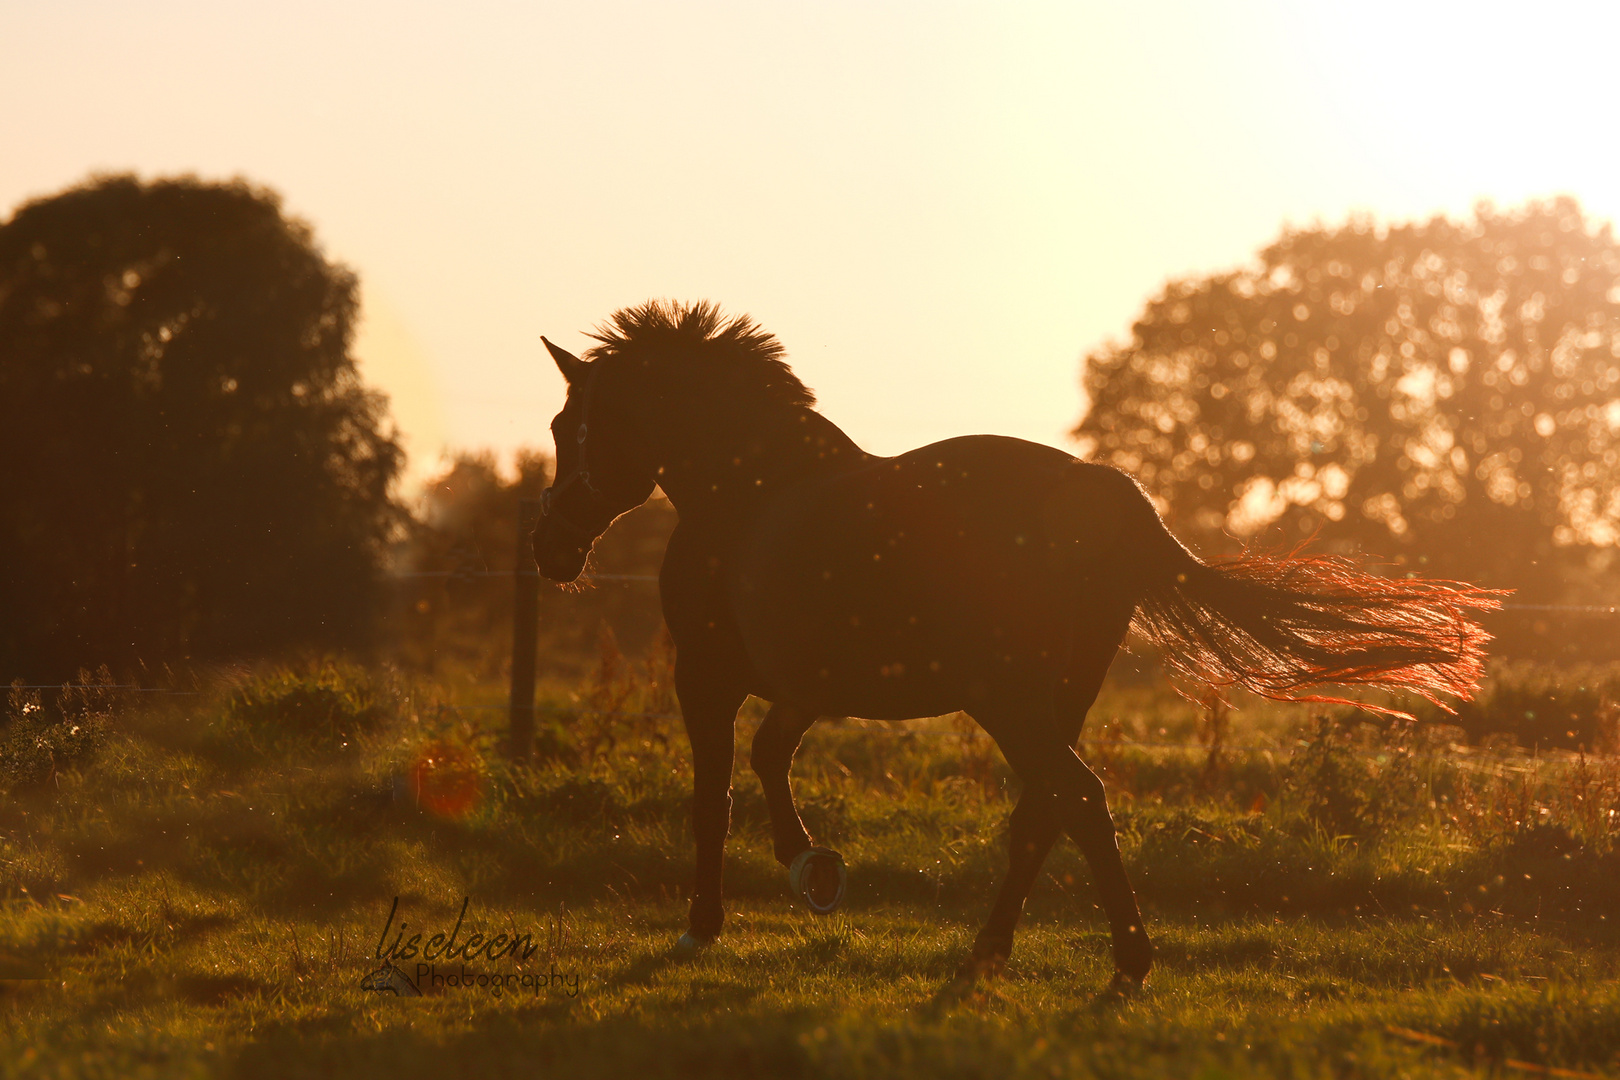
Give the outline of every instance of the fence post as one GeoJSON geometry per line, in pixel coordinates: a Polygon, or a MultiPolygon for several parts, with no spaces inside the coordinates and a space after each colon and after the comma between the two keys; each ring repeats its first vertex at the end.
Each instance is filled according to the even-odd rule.
{"type": "Polygon", "coordinates": [[[540,503],[538,499],[522,498],[519,505],[514,582],[515,582],[509,737],[508,754],[514,760],[527,760],[531,753],[535,722],[535,682],[536,668],[539,578],[532,550],[532,532],[538,520],[540,503]]]}

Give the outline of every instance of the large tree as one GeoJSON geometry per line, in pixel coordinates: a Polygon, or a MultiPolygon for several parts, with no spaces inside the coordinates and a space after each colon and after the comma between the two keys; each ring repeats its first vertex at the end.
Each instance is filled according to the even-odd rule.
{"type": "Polygon", "coordinates": [[[1574,582],[1607,576],[1620,530],[1620,251],[1609,225],[1590,222],[1572,199],[1560,199],[1500,212],[1482,204],[1468,222],[1440,218],[1389,227],[1361,217],[1340,227],[1287,230],[1252,266],[1211,277],[1174,281],[1146,307],[1128,342],[1088,356],[1084,380],[1091,407],[1075,432],[1092,455],[1136,474],[1173,518],[1179,533],[1208,553],[1228,550],[1248,537],[1285,545],[1316,535],[1323,546],[1380,555],[1430,574],[1519,589],[1521,602],[1568,599],[1574,582]]]}
{"type": "Polygon", "coordinates": [[[368,628],[381,595],[382,558],[402,515],[389,490],[403,456],[387,425],[385,400],[362,385],[349,351],[356,310],[356,277],[323,256],[307,226],[284,215],[274,193],[239,182],[219,184],[183,179],[147,183],[117,175],[24,205],[0,229],[0,641],[0,678],[52,679],[80,664],[129,664],[234,656],[297,645],[353,643],[368,628]]]}

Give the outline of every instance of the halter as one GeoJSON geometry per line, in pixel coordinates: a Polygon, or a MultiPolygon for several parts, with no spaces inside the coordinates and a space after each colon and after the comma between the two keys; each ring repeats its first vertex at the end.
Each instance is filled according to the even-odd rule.
{"type": "Polygon", "coordinates": [[[540,502],[541,519],[553,519],[556,524],[588,541],[593,540],[598,532],[581,525],[555,508],[556,499],[576,483],[580,484],[592,495],[601,495],[590,476],[587,453],[588,420],[592,395],[597,377],[597,372],[593,364],[580,391],[580,420],[576,434],[578,458],[575,468],[559,483],[555,483],[542,492],[540,502]]]}

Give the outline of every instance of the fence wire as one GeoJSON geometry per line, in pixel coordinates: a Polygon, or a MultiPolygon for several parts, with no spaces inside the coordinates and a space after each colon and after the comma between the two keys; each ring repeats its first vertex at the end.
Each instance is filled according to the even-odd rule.
{"type": "MultiPolygon", "coordinates": [[[[431,571],[401,571],[389,575],[399,579],[464,579],[510,577],[533,574],[531,570],[435,570],[431,571]]],[[[1514,611],[1564,612],[1586,614],[1620,615],[1620,606],[1531,604],[1504,603],[1499,610],[1514,611]]],[[[598,582],[658,582],[659,576],[651,574],[604,574],[587,575],[578,579],[578,584],[589,585],[598,582]]]]}
{"type": "MultiPolygon", "coordinates": [[[[557,719],[590,717],[642,721],[680,721],[680,714],[559,707],[536,702],[534,713],[557,719]]],[[[199,696],[204,692],[140,686],[136,684],[12,684],[10,689],[36,691],[63,690],[112,691],[173,696],[199,696]]],[[[1212,752],[1207,742],[1161,741],[1081,738],[1079,746],[1095,749],[1116,748],[1152,751],[1212,752]]],[[[393,579],[461,579],[534,577],[534,571],[526,568],[505,570],[466,569],[394,572],[393,579]]],[[[1584,615],[1620,615],[1620,606],[1532,604],[1502,604],[1503,611],[1550,612],[1584,615]]],[[[1308,745],[1308,740],[1297,740],[1291,744],[1221,744],[1213,751],[1221,755],[1290,754],[1308,745]]],[[[911,737],[921,736],[970,740],[989,737],[975,727],[956,731],[906,728],[901,733],[911,737]]],[[[660,577],[652,574],[601,574],[581,578],[579,583],[656,583],[660,577]]],[[[433,706],[440,712],[478,712],[509,713],[512,706],[444,702],[433,706]]],[[[1446,748],[1446,752],[1471,756],[1489,754],[1501,758],[1502,751],[1457,745],[1446,748]]],[[[1343,751],[1360,756],[1385,758],[1401,750],[1343,747],[1343,751]]],[[[887,730],[898,728],[901,723],[841,718],[887,730]]]]}

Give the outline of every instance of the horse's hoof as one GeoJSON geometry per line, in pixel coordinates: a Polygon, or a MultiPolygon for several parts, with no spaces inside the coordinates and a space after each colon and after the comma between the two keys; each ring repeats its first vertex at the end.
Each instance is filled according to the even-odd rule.
{"type": "Polygon", "coordinates": [[[689,932],[682,934],[675,944],[673,951],[677,956],[693,956],[713,943],[713,939],[708,939],[696,937],[689,932]]]}
{"type": "Polygon", "coordinates": [[[800,853],[792,862],[789,869],[790,886],[793,892],[804,900],[811,910],[819,914],[828,914],[838,908],[844,898],[847,887],[847,870],[841,855],[831,849],[812,847],[800,853]]]}
{"type": "Polygon", "coordinates": [[[1012,949],[1012,937],[1010,933],[1003,935],[982,930],[975,940],[968,956],[958,969],[958,976],[974,979],[999,976],[1004,970],[1012,949]]]}
{"type": "Polygon", "coordinates": [[[1141,992],[1146,981],[1145,975],[1141,977],[1132,976],[1121,970],[1116,970],[1108,987],[1104,992],[1104,996],[1117,1001],[1124,1001],[1132,999],[1141,992]]]}
{"type": "Polygon", "coordinates": [[[980,952],[976,949],[959,967],[956,974],[956,979],[972,981],[998,977],[1004,972],[1008,957],[1007,952],[995,951],[980,952]]]}

